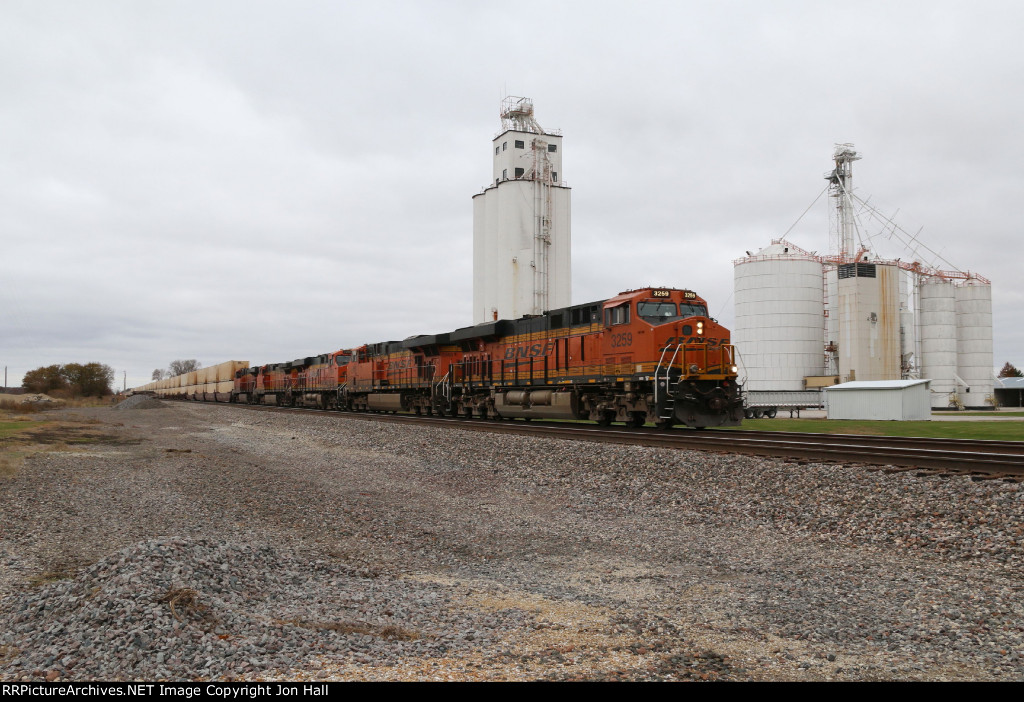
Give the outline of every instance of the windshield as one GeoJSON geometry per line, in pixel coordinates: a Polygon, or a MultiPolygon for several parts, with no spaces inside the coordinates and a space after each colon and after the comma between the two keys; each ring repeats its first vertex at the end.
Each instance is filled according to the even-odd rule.
{"type": "Polygon", "coordinates": [[[673,301],[643,301],[638,303],[638,314],[644,320],[654,325],[658,325],[694,316],[707,316],[707,309],[702,305],[683,303],[677,306],[673,301]]]}

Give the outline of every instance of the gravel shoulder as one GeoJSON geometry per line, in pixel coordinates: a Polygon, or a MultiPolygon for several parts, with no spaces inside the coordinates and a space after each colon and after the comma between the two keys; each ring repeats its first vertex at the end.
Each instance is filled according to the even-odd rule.
{"type": "Polygon", "coordinates": [[[14,473],[0,475],[0,679],[150,680],[1024,680],[1024,487],[1018,483],[918,476],[857,467],[541,439],[366,421],[338,415],[270,414],[224,405],[165,404],[48,412],[47,416],[81,421],[98,440],[30,453],[14,473]]]}

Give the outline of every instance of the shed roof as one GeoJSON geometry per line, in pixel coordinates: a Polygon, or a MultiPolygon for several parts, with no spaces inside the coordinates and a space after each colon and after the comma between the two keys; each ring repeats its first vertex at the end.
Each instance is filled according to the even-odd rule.
{"type": "Polygon", "coordinates": [[[1020,377],[1005,377],[1003,378],[997,378],[996,380],[1000,389],[1024,389],[1024,378],[1020,377]]]}
{"type": "Polygon", "coordinates": [[[826,392],[830,392],[838,390],[875,390],[900,389],[925,383],[929,383],[931,379],[910,379],[906,380],[863,381],[852,381],[823,388],[826,392]]]}

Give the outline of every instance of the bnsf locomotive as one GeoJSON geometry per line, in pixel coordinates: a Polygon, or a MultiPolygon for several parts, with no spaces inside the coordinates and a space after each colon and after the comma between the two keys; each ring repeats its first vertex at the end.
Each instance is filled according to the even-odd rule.
{"type": "Polygon", "coordinates": [[[607,300],[568,307],[516,320],[499,320],[446,333],[372,344],[288,362],[237,370],[229,400],[234,402],[360,411],[382,411],[463,417],[587,419],[606,425],[618,420],[634,428],[648,422],[664,427],[680,424],[697,428],[740,425],[744,410],[729,332],[708,316],[706,301],[690,290],[647,288],[623,293],[607,300]]]}

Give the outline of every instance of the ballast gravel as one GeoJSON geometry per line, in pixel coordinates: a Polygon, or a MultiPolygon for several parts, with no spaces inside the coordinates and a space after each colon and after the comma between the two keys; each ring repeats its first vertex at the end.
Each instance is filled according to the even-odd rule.
{"type": "Polygon", "coordinates": [[[337,415],[268,413],[227,406],[167,403],[151,411],[63,410],[57,415],[108,433],[110,440],[32,454],[13,475],[0,477],[0,680],[1024,680],[1024,491],[1019,483],[935,477],[849,466],[531,438],[375,421],[337,415]]]}
{"type": "Polygon", "coordinates": [[[158,409],[166,406],[164,402],[146,395],[133,395],[115,405],[114,409],[121,411],[135,409],[158,409]]]}

